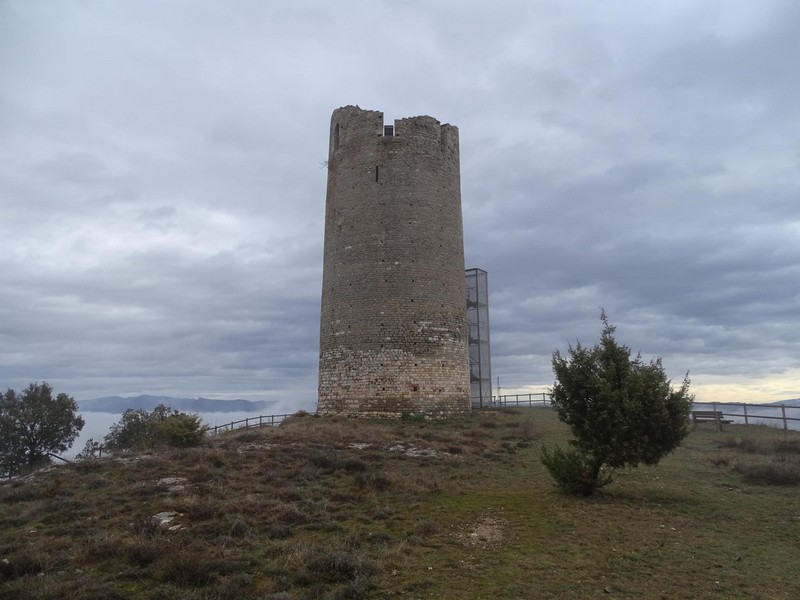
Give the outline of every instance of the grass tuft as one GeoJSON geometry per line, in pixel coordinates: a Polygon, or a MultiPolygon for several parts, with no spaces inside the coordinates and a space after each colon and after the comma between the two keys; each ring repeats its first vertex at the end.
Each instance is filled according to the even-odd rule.
{"type": "Polygon", "coordinates": [[[0,561],[0,580],[8,580],[21,577],[40,574],[49,568],[49,555],[42,553],[37,553],[27,550],[23,550],[18,552],[14,553],[0,561]]]}
{"type": "Polygon", "coordinates": [[[21,502],[29,502],[41,499],[47,495],[40,489],[36,486],[19,482],[15,482],[10,485],[0,490],[0,503],[6,503],[11,504],[21,502]]]}
{"type": "Polygon", "coordinates": [[[795,461],[777,460],[749,463],[737,463],[734,468],[740,474],[746,482],[759,485],[793,486],[800,485],[800,462],[795,461]]]}
{"type": "Polygon", "coordinates": [[[163,531],[160,520],[155,517],[142,517],[133,521],[131,525],[131,529],[135,534],[147,537],[153,537],[161,534],[163,531]]]}
{"type": "Polygon", "coordinates": [[[329,449],[324,450],[318,450],[312,453],[309,457],[309,463],[315,467],[330,472],[339,468],[340,466],[338,455],[335,450],[329,449]]]}
{"type": "Polygon", "coordinates": [[[357,488],[362,490],[366,489],[370,489],[378,491],[383,491],[388,489],[391,485],[391,481],[387,476],[382,473],[373,470],[368,472],[360,472],[355,475],[353,479],[357,488]]]}
{"type": "Polygon", "coordinates": [[[308,571],[330,582],[339,582],[352,580],[360,576],[368,576],[375,572],[375,568],[372,562],[368,560],[343,551],[333,551],[331,552],[323,552],[310,556],[308,564],[308,571]]]}
{"type": "Polygon", "coordinates": [[[751,437],[743,437],[740,436],[736,437],[731,437],[723,439],[717,442],[717,445],[721,448],[734,449],[736,450],[753,454],[760,452],[760,447],[757,441],[751,437]]]}
{"type": "Polygon", "coordinates": [[[225,524],[224,528],[227,532],[227,535],[234,538],[239,537],[243,537],[251,535],[253,531],[251,527],[240,514],[226,514],[223,520],[225,524]]]}
{"type": "Polygon", "coordinates": [[[124,547],[124,553],[127,559],[133,564],[140,567],[144,567],[151,564],[160,558],[167,550],[164,544],[159,541],[137,539],[139,540],[131,540],[126,543],[124,547]]]}
{"type": "Polygon", "coordinates": [[[773,441],[773,448],[775,453],[779,454],[800,455],[800,439],[794,438],[789,439],[778,439],[773,441]]]}
{"type": "Polygon", "coordinates": [[[182,587],[205,587],[214,581],[217,566],[213,560],[199,552],[194,552],[184,549],[176,552],[166,554],[154,567],[153,571],[156,579],[182,587]]]}

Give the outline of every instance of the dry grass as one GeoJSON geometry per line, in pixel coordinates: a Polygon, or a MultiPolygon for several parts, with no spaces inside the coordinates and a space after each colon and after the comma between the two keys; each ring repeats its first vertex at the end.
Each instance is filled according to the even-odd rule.
{"type": "Polygon", "coordinates": [[[566,497],[557,492],[539,460],[540,445],[565,440],[567,432],[550,410],[540,408],[477,413],[467,419],[439,424],[411,419],[389,422],[297,417],[279,427],[225,434],[194,450],[172,450],[118,460],[106,459],[52,469],[29,479],[0,485],[0,598],[287,599],[324,598],[583,598],[593,596],[625,598],[794,598],[800,593],[792,559],[800,549],[800,518],[796,505],[797,488],[777,480],[749,482],[758,465],[796,465],[800,452],[800,435],[763,428],[730,427],[723,433],[698,429],[658,467],[627,471],[600,494],[588,499],[566,497]],[[176,492],[157,482],[166,477],[186,478],[185,488],[176,492]],[[176,515],[163,525],[153,517],[167,511],[176,515]]]}

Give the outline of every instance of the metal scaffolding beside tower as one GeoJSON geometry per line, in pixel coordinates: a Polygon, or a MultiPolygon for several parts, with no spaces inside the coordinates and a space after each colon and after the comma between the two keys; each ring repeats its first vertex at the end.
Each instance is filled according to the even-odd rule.
{"type": "Polygon", "coordinates": [[[488,407],[492,403],[490,338],[489,327],[488,283],[487,272],[479,268],[465,269],[467,316],[469,331],[469,347],[471,402],[473,407],[488,407]]]}

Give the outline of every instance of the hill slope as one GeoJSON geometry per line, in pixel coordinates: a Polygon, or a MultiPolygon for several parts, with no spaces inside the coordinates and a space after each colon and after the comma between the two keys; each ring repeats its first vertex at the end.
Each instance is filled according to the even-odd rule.
{"type": "Polygon", "coordinates": [[[203,447],[76,463],[0,485],[0,598],[166,598],[175,599],[272,598],[587,598],[791,598],[800,594],[793,561],[800,550],[797,488],[745,484],[734,466],[743,461],[769,460],[769,448],[779,441],[792,461],[800,436],[762,428],[727,427],[723,434],[700,426],[681,448],[657,467],[625,471],[601,494],[590,499],[565,497],[555,490],[538,458],[541,445],[565,440],[567,432],[548,408],[475,413],[469,419],[444,423],[352,421],[307,416],[290,418],[282,427],[239,432],[210,439],[203,447]]]}
{"type": "Polygon", "coordinates": [[[794,399],[789,399],[772,403],[770,404],[775,405],[782,405],[794,407],[800,407],[800,398],[796,398],[794,399]]]}

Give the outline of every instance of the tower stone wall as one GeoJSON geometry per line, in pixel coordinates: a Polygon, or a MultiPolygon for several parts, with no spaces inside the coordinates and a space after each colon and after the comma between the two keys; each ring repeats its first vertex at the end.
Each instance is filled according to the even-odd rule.
{"type": "Polygon", "coordinates": [[[427,116],[400,119],[385,128],[382,113],[348,106],[334,110],[331,121],[326,212],[321,320],[318,413],[399,418],[404,412],[443,417],[466,413],[470,410],[470,382],[467,336],[458,129],[427,116]]]}

